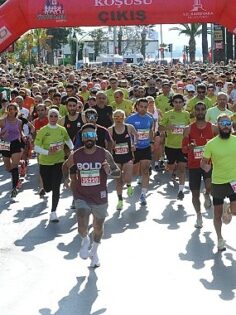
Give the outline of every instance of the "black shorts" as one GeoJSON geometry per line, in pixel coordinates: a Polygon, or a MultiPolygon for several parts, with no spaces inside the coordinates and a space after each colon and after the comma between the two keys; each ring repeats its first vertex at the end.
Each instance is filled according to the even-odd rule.
{"type": "Polygon", "coordinates": [[[24,146],[21,141],[17,139],[18,140],[11,141],[10,144],[10,151],[6,151],[4,150],[0,151],[0,152],[4,158],[5,157],[10,158],[14,153],[18,153],[22,152],[22,150],[24,146]]]}
{"type": "Polygon", "coordinates": [[[210,169],[210,171],[206,173],[202,168],[196,168],[192,169],[189,169],[189,186],[191,191],[195,190],[200,191],[201,183],[201,182],[202,177],[204,181],[209,178],[211,178],[211,174],[212,172],[210,169]]]}
{"type": "Polygon", "coordinates": [[[140,149],[136,149],[136,151],[134,151],[134,158],[135,156],[134,164],[138,163],[142,160],[150,160],[151,162],[152,158],[151,147],[146,147],[148,148],[140,149]]]}
{"type": "Polygon", "coordinates": [[[213,205],[222,205],[224,202],[224,200],[227,196],[230,200],[230,202],[235,201],[236,201],[236,192],[235,194],[229,182],[224,184],[212,184],[212,191],[213,201],[213,205]]]}
{"type": "Polygon", "coordinates": [[[182,149],[177,149],[173,148],[165,147],[165,153],[167,157],[168,163],[169,164],[171,165],[175,163],[183,162],[183,163],[187,162],[187,157],[184,153],[183,155],[182,149]]]}

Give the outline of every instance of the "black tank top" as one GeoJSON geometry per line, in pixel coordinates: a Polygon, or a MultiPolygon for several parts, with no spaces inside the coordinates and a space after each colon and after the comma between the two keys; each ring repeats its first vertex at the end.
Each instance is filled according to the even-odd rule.
{"type": "Polygon", "coordinates": [[[83,124],[82,117],[81,119],[81,114],[79,114],[77,119],[74,121],[70,121],[67,114],[65,117],[64,127],[65,127],[73,143],[74,139],[75,141],[75,137],[77,133],[81,128],[83,124]]]}
{"type": "Polygon", "coordinates": [[[131,149],[131,137],[128,131],[128,127],[129,126],[125,125],[125,129],[123,133],[121,134],[117,134],[114,127],[113,128],[112,137],[114,141],[115,145],[115,147],[113,150],[113,157],[115,162],[119,164],[123,164],[133,159],[133,155],[131,149]]]}

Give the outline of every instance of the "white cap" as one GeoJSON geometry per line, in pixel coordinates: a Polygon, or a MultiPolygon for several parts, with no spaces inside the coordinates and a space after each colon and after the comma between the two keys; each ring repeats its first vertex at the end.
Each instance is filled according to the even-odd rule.
{"type": "Polygon", "coordinates": [[[48,113],[48,117],[53,113],[55,113],[59,118],[59,111],[57,109],[53,108],[51,109],[49,109],[48,113]]]}
{"type": "Polygon", "coordinates": [[[88,85],[86,81],[82,81],[81,83],[81,87],[84,86],[86,86],[87,88],[88,85]]]}
{"type": "Polygon", "coordinates": [[[195,92],[196,90],[194,85],[192,84],[188,84],[188,86],[187,84],[185,88],[188,92],[192,91],[195,92]]]}

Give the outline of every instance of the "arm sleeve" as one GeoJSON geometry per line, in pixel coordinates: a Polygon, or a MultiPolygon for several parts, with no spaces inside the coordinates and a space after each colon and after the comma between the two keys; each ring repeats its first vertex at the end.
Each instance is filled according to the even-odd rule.
{"type": "Polygon", "coordinates": [[[73,150],[74,146],[72,141],[71,140],[70,138],[69,140],[65,141],[66,144],[70,150],[73,150]]]}
{"type": "Polygon", "coordinates": [[[44,155],[48,155],[49,151],[40,147],[36,145],[34,147],[34,151],[37,153],[44,155]]]}

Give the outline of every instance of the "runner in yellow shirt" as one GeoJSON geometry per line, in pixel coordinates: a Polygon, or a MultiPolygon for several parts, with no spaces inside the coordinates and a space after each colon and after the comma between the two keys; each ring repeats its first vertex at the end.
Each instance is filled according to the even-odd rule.
{"type": "Polygon", "coordinates": [[[114,97],[115,101],[111,103],[113,110],[115,110],[119,109],[124,111],[127,118],[132,112],[133,110],[133,105],[132,101],[128,100],[129,99],[124,99],[124,92],[121,90],[116,90],[114,93],[114,97]]]}
{"type": "Polygon", "coordinates": [[[232,135],[232,123],[229,115],[223,114],[217,118],[217,124],[219,131],[219,135],[211,140],[206,144],[201,165],[204,171],[209,171],[211,168],[210,159],[213,165],[212,178],[212,191],[214,210],[214,225],[217,236],[218,242],[217,246],[219,251],[225,250],[225,242],[222,236],[222,219],[224,216],[223,207],[225,198],[228,197],[230,201],[230,210],[232,214],[236,215],[236,168],[234,167],[235,163],[236,149],[236,136],[232,135]]]}
{"type": "Polygon", "coordinates": [[[186,160],[186,156],[182,152],[182,147],[183,133],[184,129],[190,122],[189,113],[183,109],[184,103],[184,98],[182,94],[175,94],[172,99],[173,109],[165,113],[160,123],[160,130],[165,131],[167,135],[166,140],[165,147],[165,151],[168,161],[168,170],[172,175],[176,167],[179,174],[179,189],[178,193],[177,198],[181,200],[185,197],[183,192],[185,181],[186,160]]]}

